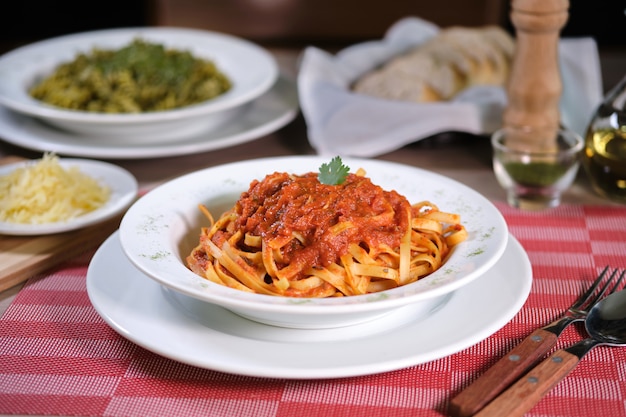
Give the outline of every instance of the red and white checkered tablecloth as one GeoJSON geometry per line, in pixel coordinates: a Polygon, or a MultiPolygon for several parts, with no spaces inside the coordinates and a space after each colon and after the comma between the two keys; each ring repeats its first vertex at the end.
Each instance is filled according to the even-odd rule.
{"type": "MultiPolygon", "coordinates": [[[[407,369],[369,376],[327,380],[282,380],[236,376],[193,367],[160,357],[126,340],[106,325],[90,304],[85,285],[87,267],[92,253],[88,253],[45,274],[33,277],[19,293],[0,321],[0,414],[127,416],[308,416],[413,416],[443,416],[451,397],[459,391],[535,328],[552,320],[577,297],[582,280],[589,280],[606,265],[626,268],[626,207],[592,206],[562,206],[551,211],[523,212],[498,204],[513,234],[525,248],[531,261],[534,277],[531,294],[521,311],[503,328],[487,339],[454,355],[407,369]]],[[[567,378],[556,386],[528,415],[532,416],[607,417],[626,416],[626,349],[604,347],[593,350],[567,378]]],[[[573,326],[564,331],[559,347],[582,338],[582,327],[573,326]]]]}

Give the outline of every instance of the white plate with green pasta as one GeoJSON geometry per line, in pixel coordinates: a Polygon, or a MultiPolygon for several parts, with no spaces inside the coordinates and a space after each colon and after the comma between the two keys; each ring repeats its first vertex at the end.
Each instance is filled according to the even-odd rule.
{"type": "Polygon", "coordinates": [[[282,76],[270,90],[257,99],[245,105],[240,115],[233,121],[210,131],[184,139],[176,138],[158,143],[113,143],[105,141],[86,140],[80,135],[66,132],[44,123],[35,118],[9,110],[0,106],[0,135],[2,140],[24,148],[45,152],[52,152],[68,156],[95,158],[140,159],[178,156],[212,151],[238,145],[252,141],[269,134],[285,126],[297,116],[299,108],[296,83],[282,76]]]}
{"type": "Polygon", "coordinates": [[[172,142],[214,130],[234,119],[245,106],[268,91],[278,80],[278,67],[272,55],[263,48],[249,41],[225,34],[201,30],[166,27],[146,27],[103,30],[68,35],[37,42],[14,50],[0,57],[0,103],[11,110],[35,118],[72,133],[81,135],[86,141],[127,144],[172,142]]]}

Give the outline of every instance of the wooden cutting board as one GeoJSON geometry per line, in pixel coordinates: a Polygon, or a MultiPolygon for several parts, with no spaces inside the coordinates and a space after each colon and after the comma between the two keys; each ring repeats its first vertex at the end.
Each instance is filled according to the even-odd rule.
{"type": "MultiPolygon", "coordinates": [[[[79,230],[51,235],[33,236],[12,236],[0,235],[0,292],[19,284],[31,277],[52,268],[65,261],[99,245],[118,228],[122,216],[120,215],[105,222],[79,230]]],[[[0,158],[0,165],[17,162],[22,159],[15,157],[0,158]]]]}

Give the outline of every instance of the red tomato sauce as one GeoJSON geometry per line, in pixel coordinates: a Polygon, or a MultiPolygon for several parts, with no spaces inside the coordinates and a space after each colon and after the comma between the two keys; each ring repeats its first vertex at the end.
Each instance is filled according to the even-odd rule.
{"type": "Polygon", "coordinates": [[[371,182],[369,178],[350,174],[341,185],[327,185],[319,183],[316,172],[298,176],[282,173],[274,173],[259,181],[253,181],[248,191],[242,194],[236,206],[236,211],[240,215],[237,226],[247,233],[261,237],[267,242],[279,237],[290,237],[295,231],[304,238],[302,243],[294,238],[288,246],[283,248],[283,260],[285,264],[295,263],[303,266],[322,267],[338,261],[340,256],[347,253],[349,244],[356,243],[366,248],[377,247],[383,244],[395,249],[399,247],[401,238],[408,228],[410,205],[406,198],[395,191],[386,191],[371,182]],[[351,222],[352,226],[338,233],[332,232],[331,227],[343,221],[351,222]]]}

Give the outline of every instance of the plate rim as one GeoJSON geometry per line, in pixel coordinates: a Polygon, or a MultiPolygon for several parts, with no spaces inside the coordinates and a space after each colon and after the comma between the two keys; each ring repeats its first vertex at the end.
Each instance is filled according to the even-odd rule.
{"type": "MultiPolygon", "coordinates": [[[[72,158],[59,158],[59,164],[66,169],[70,167],[77,167],[84,173],[93,177],[93,169],[100,170],[100,174],[105,176],[101,178],[96,178],[110,188],[115,199],[107,201],[104,206],[76,218],[65,221],[40,224],[23,224],[0,221],[0,235],[15,236],[24,236],[47,235],[71,231],[101,223],[121,213],[129,207],[138,195],[138,182],[134,175],[124,168],[108,162],[88,159],[72,158]],[[112,174],[123,181],[111,183],[112,174]]],[[[0,175],[5,175],[19,168],[34,164],[39,160],[28,159],[0,166],[0,175]]]]}
{"type": "MultiPolygon", "coordinates": [[[[195,346],[179,338],[200,337],[206,339],[221,338],[222,334],[174,308],[161,308],[165,305],[172,306],[165,298],[162,287],[139,271],[124,257],[119,241],[119,231],[115,231],[100,247],[88,267],[86,283],[87,292],[92,305],[101,318],[122,337],[160,356],[182,363],[210,370],[245,376],[303,380],[362,376],[398,370],[444,358],[475,345],[492,335],[503,327],[519,313],[529,296],[533,280],[532,269],[528,255],[518,240],[509,233],[506,252],[496,265],[504,264],[508,257],[516,257],[521,266],[512,269],[506,280],[499,281],[513,290],[499,312],[482,312],[482,322],[474,321],[476,327],[471,335],[460,335],[461,332],[449,332],[448,337],[455,339],[444,346],[430,347],[428,352],[418,352],[425,347],[421,340],[415,341],[416,347],[402,357],[387,359],[384,354],[369,357],[367,363],[355,364],[348,366],[330,366],[326,363],[280,363],[279,368],[256,359],[256,355],[247,355],[241,358],[242,363],[231,363],[219,354],[237,355],[236,349],[225,347],[226,352],[220,351],[221,343],[204,343],[201,356],[192,351],[181,355],[180,345],[195,346]],[[168,338],[175,346],[165,346],[154,339],[155,334],[147,332],[148,337],[139,334],[122,321],[128,320],[127,309],[117,310],[124,306],[103,303],[97,287],[99,265],[110,251],[119,251],[120,261],[112,263],[127,268],[127,273],[124,277],[126,283],[136,280],[143,281],[140,285],[159,293],[159,297],[145,299],[158,305],[149,307],[166,317],[168,321],[175,320],[178,337],[168,338]],[[182,323],[191,325],[194,329],[182,327],[182,323]]],[[[430,317],[417,322],[405,324],[386,333],[385,338],[388,342],[391,336],[416,334],[421,327],[434,325],[433,320],[450,319],[455,316],[451,310],[457,303],[465,305],[464,311],[473,305],[478,297],[488,296],[489,291],[484,291],[485,280],[478,279],[454,293],[448,303],[430,317]]],[[[338,345],[343,343],[351,349],[349,355],[354,354],[354,343],[363,344],[363,340],[381,339],[377,333],[352,341],[334,341],[314,343],[286,344],[306,349],[311,345],[322,350],[336,352],[338,345]]],[[[237,337],[228,339],[234,344],[242,343],[251,347],[277,348],[277,343],[237,337]]],[[[494,307],[492,302],[480,303],[480,309],[487,310],[494,307]]],[[[486,274],[498,275],[493,271],[494,266],[486,274]]],[[[158,321],[156,316],[148,314],[151,319],[158,321]]],[[[439,333],[441,327],[435,327],[434,332],[439,333]]],[[[139,308],[135,303],[126,307],[139,308]]],[[[255,322],[255,326],[267,326],[255,322]]],[[[141,291],[145,295],[150,291],[141,291]]]]}

